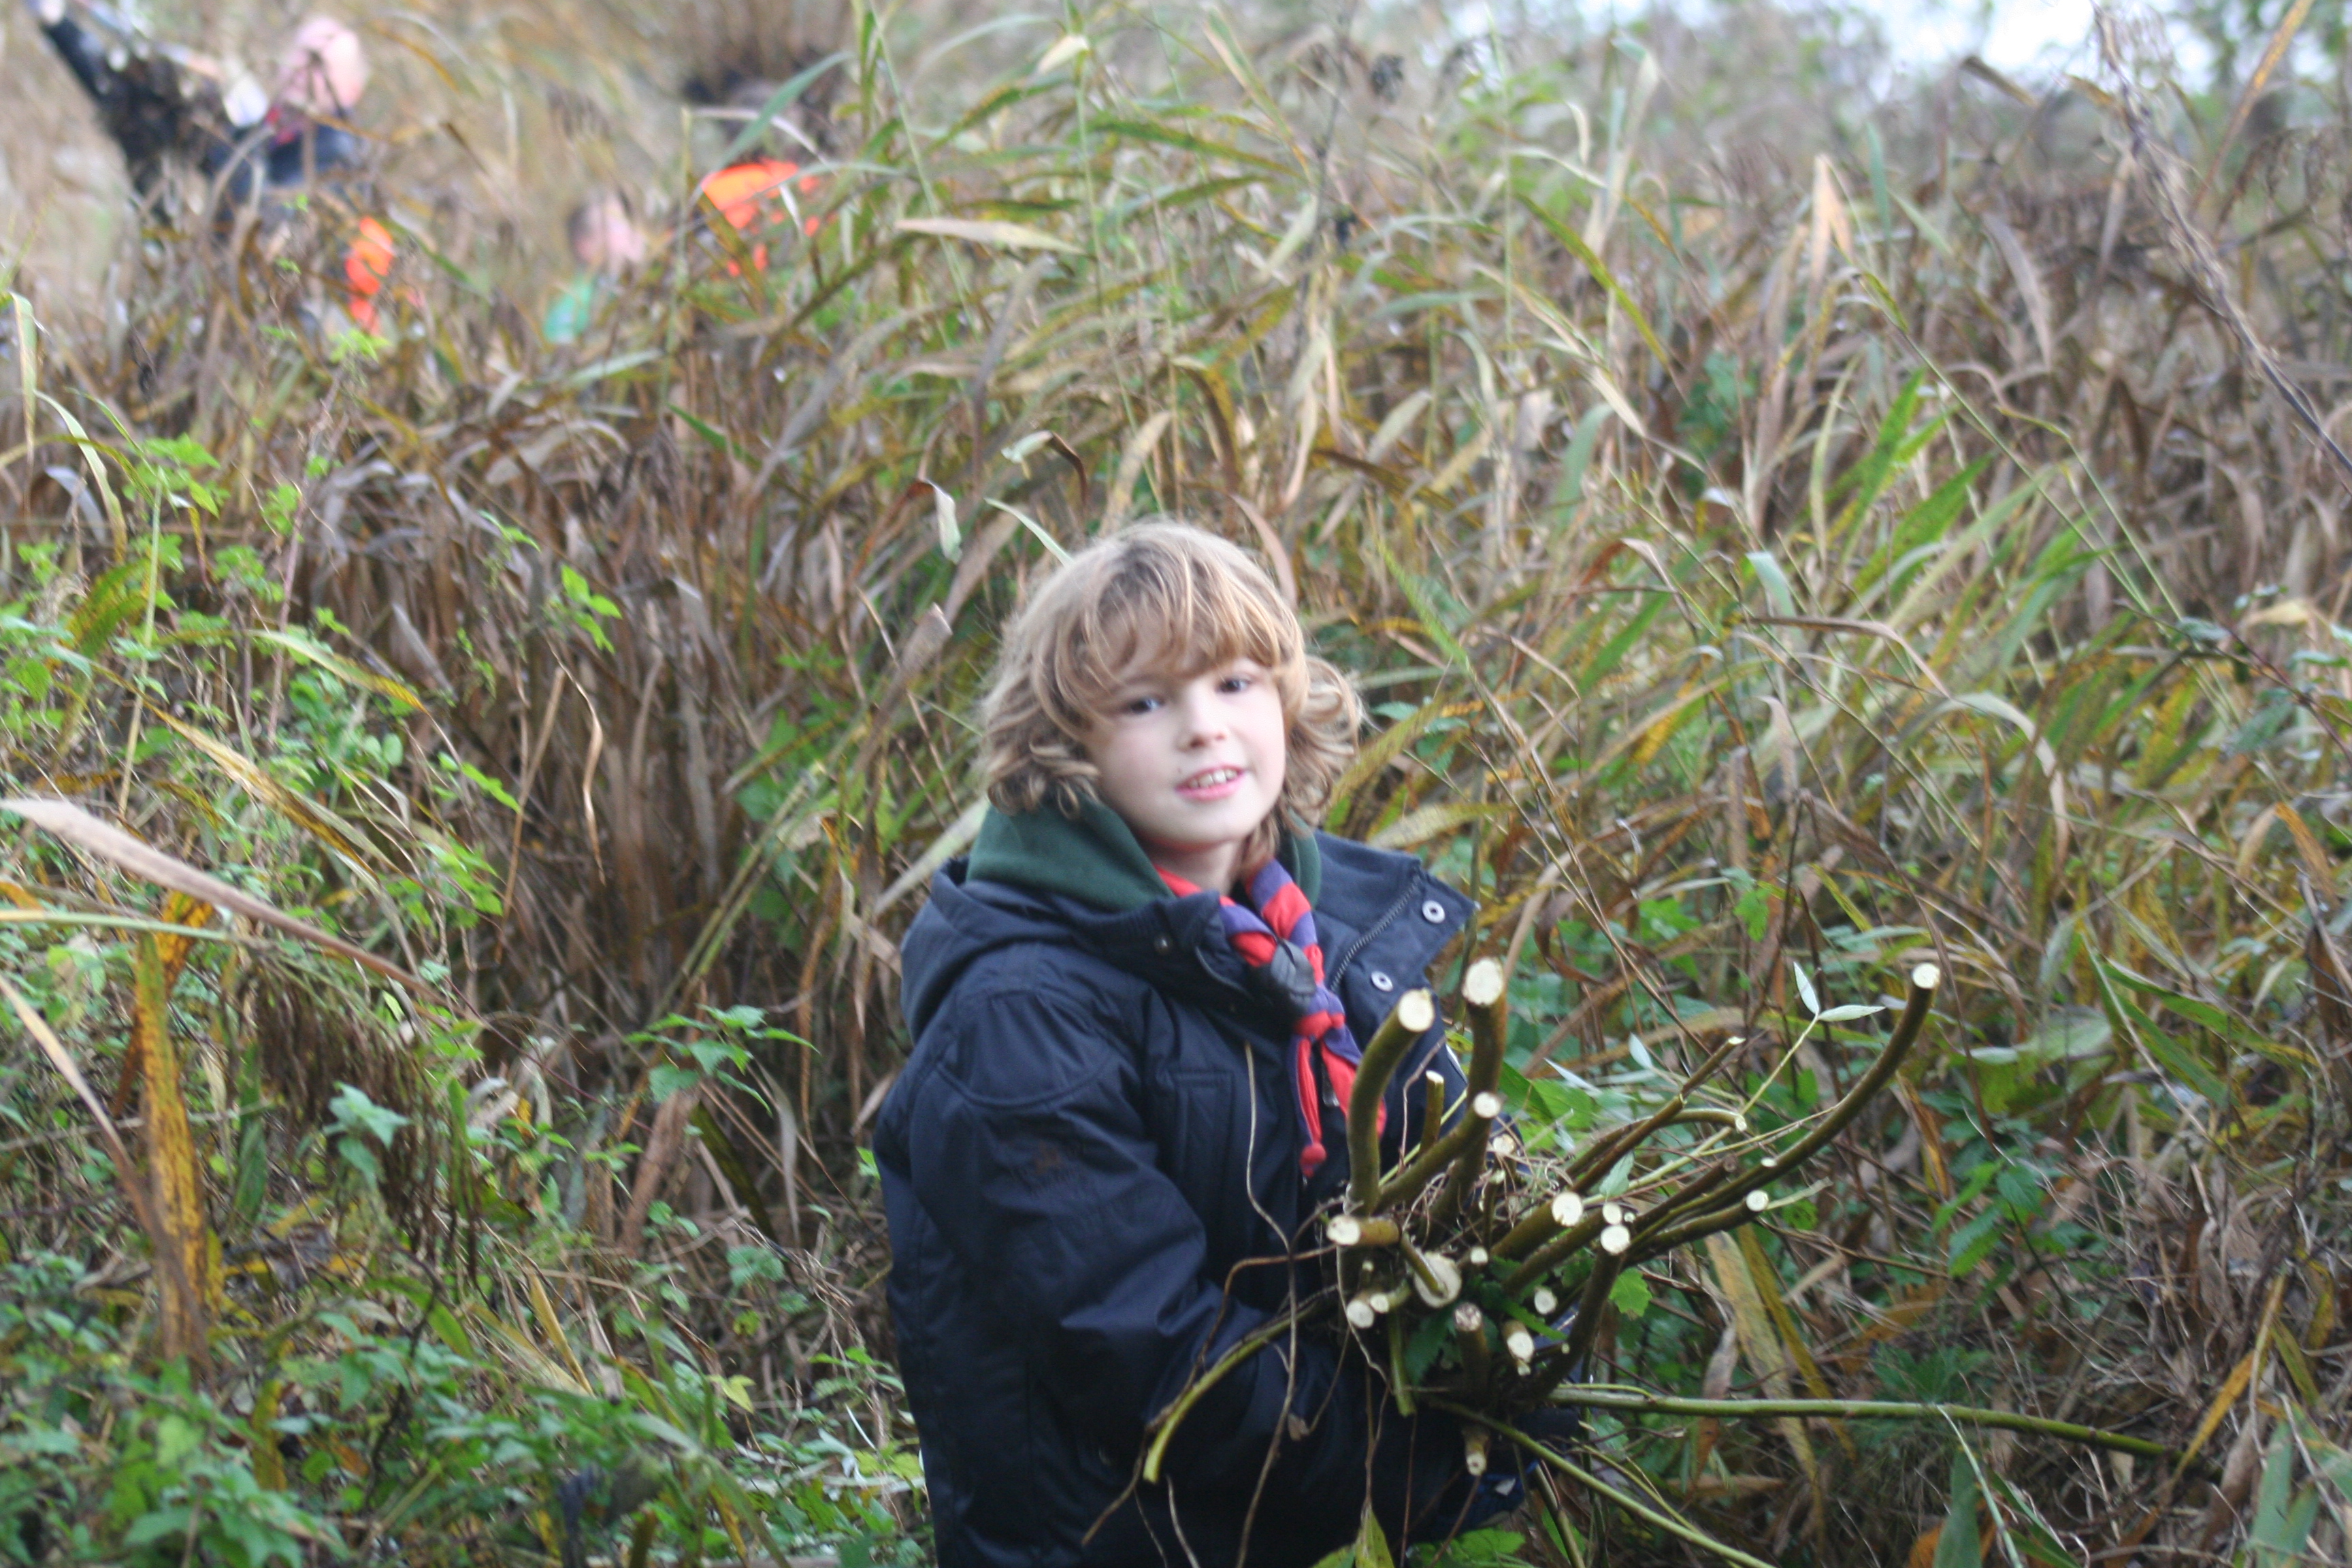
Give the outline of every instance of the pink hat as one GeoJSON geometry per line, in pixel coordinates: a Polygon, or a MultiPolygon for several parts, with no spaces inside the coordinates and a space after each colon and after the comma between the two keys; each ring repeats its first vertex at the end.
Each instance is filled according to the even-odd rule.
{"type": "Polygon", "coordinates": [[[364,91],[370,73],[365,53],[358,35],[338,18],[314,14],[295,30],[280,58],[277,96],[281,102],[312,114],[334,115],[352,109],[364,91]]]}

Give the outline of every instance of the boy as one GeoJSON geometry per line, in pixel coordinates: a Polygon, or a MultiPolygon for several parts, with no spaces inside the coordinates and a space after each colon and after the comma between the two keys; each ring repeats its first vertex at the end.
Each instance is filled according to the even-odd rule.
{"type": "MultiPolygon", "coordinates": [[[[1084,551],[1047,581],[1011,628],[984,716],[990,810],[969,858],[948,866],[903,945],[904,1004],[917,1047],[883,1109],[875,1141],[894,1256],[888,1292],[908,1394],[919,1428],[942,1568],[984,1564],[1310,1564],[1353,1538],[1368,1493],[1391,1538],[1447,1534],[1499,1500],[1470,1498],[1459,1428],[1444,1417],[1399,1418],[1381,1386],[1318,1328],[1280,1335],[1209,1389],[1176,1432],[1159,1486],[1136,1479],[1147,1426],[1203,1369],[1317,1284],[1311,1215],[1347,1179],[1343,1106],[1357,1049],[1465,921],[1469,905],[1412,859],[1311,831],[1355,748],[1360,708],[1339,672],[1307,654],[1299,623],[1265,574],[1236,547],[1189,526],[1138,524],[1084,551]]],[[[1381,1143],[1390,1161],[1409,1124],[1403,1089],[1433,1069],[1460,1095],[1459,1069],[1433,1029],[1394,1077],[1381,1143]]]]}
{"type": "Polygon", "coordinates": [[[636,222],[625,195],[614,189],[597,193],[573,207],[567,219],[567,238],[579,270],[550,303],[543,317],[542,334],[552,344],[572,343],[587,333],[615,279],[645,261],[648,247],[646,234],[636,222]]]}

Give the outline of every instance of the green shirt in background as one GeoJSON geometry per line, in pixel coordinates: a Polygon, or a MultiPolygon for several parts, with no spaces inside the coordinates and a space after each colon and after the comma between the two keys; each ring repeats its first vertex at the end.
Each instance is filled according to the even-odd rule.
{"type": "Polygon", "coordinates": [[[542,334],[550,343],[563,344],[573,342],[585,334],[593,325],[596,310],[608,291],[607,281],[600,273],[582,272],[562,289],[548,305],[542,322],[542,334]]]}

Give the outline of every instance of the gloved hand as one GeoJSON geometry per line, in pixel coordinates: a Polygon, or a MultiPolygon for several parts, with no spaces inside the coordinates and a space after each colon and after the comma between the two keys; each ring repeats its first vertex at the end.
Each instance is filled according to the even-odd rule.
{"type": "MultiPolygon", "coordinates": [[[[1473,1481],[1468,1500],[1454,1532],[1466,1531],[1517,1509],[1525,1500],[1528,1482],[1542,1462],[1498,1436],[1489,1442],[1486,1471],[1473,1481]]],[[[1584,1420],[1580,1406],[1543,1405],[1514,1415],[1507,1423],[1537,1445],[1562,1456],[1583,1435],[1584,1420]]],[[[1572,1336],[1579,1309],[1571,1304],[1547,1320],[1547,1331],[1534,1341],[1537,1352],[1558,1349],[1572,1336]]],[[[1570,1373],[1567,1381],[1579,1384],[1585,1380],[1581,1365],[1570,1373]]]]}
{"type": "Polygon", "coordinates": [[[1582,1409],[1577,1406],[1546,1405],[1526,1413],[1512,1425],[1530,1438],[1550,1451],[1565,1455],[1581,1439],[1585,1424],[1582,1409]]]}
{"type": "MultiPolygon", "coordinates": [[[[1486,1473],[1479,1478],[1460,1530],[1472,1530],[1516,1510],[1526,1500],[1528,1484],[1543,1462],[1513,1444],[1497,1438],[1489,1447],[1486,1473]]],[[[1523,1414],[1510,1424],[1529,1438],[1552,1452],[1564,1455],[1581,1436],[1584,1425],[1581,1409],[1566,1406],[1545,1406],[1523,1414]]]]}

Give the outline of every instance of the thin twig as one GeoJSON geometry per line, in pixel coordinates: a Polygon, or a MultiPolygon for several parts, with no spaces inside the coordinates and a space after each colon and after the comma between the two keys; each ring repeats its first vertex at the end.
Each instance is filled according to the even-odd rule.
{"type": "Polygon", "coordinates": [[[1465,1407],[1433,1399],[1431,1405],[1485,1426],[1530,1456],[1559,1470],[1563,1474],[1632,1513],[1690,1544],[1743,1568],[1773,1568],[1772,1564],[1713,1538],[1669,1511],[1652,1506],[1614,1487],[1517,1427],[1465,1407]]]}
{"type": "Polygon", "coordinates": [[[1990,1408],[1925,1403],[1855,1400],[1781,1399],[1709,1399],[1631,1394],[1570,1385],[1552,1394],[1554,1403],[1631,1413],[1739,1418],[1822,1417],[1836,1419],[1934,1419],[2053,1437],[2170,1463],[2181,1458],[2178,1451],[2147,1439],[2083,1425],[1990,1408]]]}

